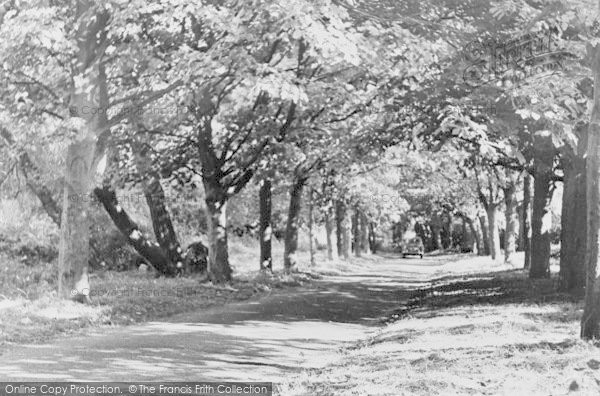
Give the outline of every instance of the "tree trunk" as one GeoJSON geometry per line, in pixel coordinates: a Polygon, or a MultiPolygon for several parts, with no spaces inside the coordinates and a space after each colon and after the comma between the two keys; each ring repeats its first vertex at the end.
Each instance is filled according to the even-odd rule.
{"type": "Polygon", "coordinates": [[[483,244],[483,237],[481,232],[478,226],[472,218],[465,216],[464,218],[466,221],[475,241],[475,244],[477,251],[478,256],[483,254],[481,253],[485,250],[483,244]]]}
{"type": "Polygon", "coordinates": [[[433,213],[430,224],[432,232],[434,247],[435,250],[443,250],[443,246],[441,233],[442,227],[442,221],[441,216],[437,213],[433,213]]]}
{"type": "Polygon", "coordinates": [[[149,241],[147,237],[143,234],[138,226],[129,217],[123,208],[119,205],[115,191],[106,185],[101,188],[95,188],[94,193],[120,232],[126,237],[129,244],[151,265],[160,273],[167,276],[174,276],[177,272],[165,253],[157,243],[149,241]]]}
{"type": "Polygon", "coordinates": [[[374,223],[370,222],[369,225],[369,242],[371,253],[374,254],[377,252],[377,243],[376,239],[374,223]]]}
{"type": "Polygon", "coordinates": [[[99,139],[106,124],[106,112],[92,112],[95,114],[83,114],[84,107],[91,109],[107,109],[109,105],[103,59],[107,37],[107,30],[110,14],[107,9],[90,1],[78,3],[75,19],[77,22],[76,33],[76,59],[71,77],[74,82],[69,97],[69,108],[72,118],[77,118],[74,124],[80,125],[76,140],[67,147],[65,181],[62,207],[58,267],[58,295],[65,298],[71,298],[77,301],[89,301],[90,290],[88,268],[90,237],[89,218],[90,200],[82,197],[89,197],[91,190],[97,157],[97,151],[102,152],[104,148],[104,139],[99,139]]]}
{"type": "Polygon", "coordinates": [[[343,218],[345,215],[345,206],[343,202],[339,200],[335,200],[335,217],[336,239],[336,246],[338,258],[343,256],[343,228],[342,226],[343,222],[343,218]]]}
{"type": "Polygon", "coordinates": [[[90,289],[88,271],[90,228],[89,216],[90,202],[87,198],[91,187],[91,170],[95,148],[95,144],[93,139],[88,138],[81,141],[72,142],[67,151],[65,181],[62,215],[60,233],[60,240],[58,264],[59,271],[58,286],[59,297],[70,298],[81,302],[89,300],[90,289]]]}
{"type": "Polygon", "coordinates": [[[501,252],[500,247],[500,242],[499,231],[497,223],[497,219],[498,209],[497,204],[493,203],[489,203],[486,212],[487,212],[488,226],[488,235],[489,239],[490,253],[492,260],[497,260],[500,256],[501,252]]]}
{"type": "Polygon", "coordinates": [[[360,246],[362,238],[360,234],[360,218],[359,220],[360,214],[359,209],[355,206],[354,212],[352,216],[352,220],[353,242],[354,252],[356,257],[361,257],[362,255],[361,247],[360,246]]]}
{"type": "Polygon", "coordinates": [[[316,251],[315,246],[314,223],[314,192],[311,187],[309,194],[308,227],[310,261],[310,265],[315,267],[316,263],[316,251]]]}
{"type": "Polygon", "coordinates": [[[211,281],[215,284],[227,283],[231,281],[232,277],[232,271],[229,263],[228,250],[227,219],[226,208],[227,204],[226,200],[209,200],[207,197],[206,204],[208,226],[209,248],[208,273],[211,281]]]}
{"type": "Polygon", "coordinates": [[[483,249],[480,251],[479,255],[486,256],[491,254],[488,231],[489,229],[488,220],[486,215],[482,213],[479,216],[480,229],[482,234],[483,249]]]}
{"type": "Polygon", "coordinates": [[[531,202],[531,176],[527,173],[524,178],[524,189],[522,209],[523,237],[524,264],[524,268],[529,270],[531,263],[531,202]]]}
{"type": "Polygon", "coordinates": [[[326,211],[325,216],[325,223],[327,246],[327,257],[329,261],[336,260],[338,257],[338,253],[337,249],[333,244],[336,238],[335,225],[335,214],[331,202],[326,211]]]}
{"type": "Polygon", "coordinates": [[[450,250],[454,248],[453,229],[453,216],[451,213],[447,213],[445,217],[446,217],[443,228],[446,230],[446,237],[444,243],[444,248],[450,250]]]}
{"type": "Polygon", "coordinates": [[[443,250],[443,247],[441,233],[441,228],[437,226],[432,226],[433,237],[434,245],[434,249],[437,250],[443,250]]]}
{"type": "Polygon", "coordinates": [[[147,149],[138,144],[133,144],[133,150],[139,175],[149,209],[154,233],[157,241],[167,256],[171,264],[181,270],[183,267],[184,260],[181,247],[174,229],[171,217],[167,209],[165,193],[160,182],[160,176],[152,167],[150,160],[147,156],[147,149]]]}
{"type": "Polygon", "coordinates": [[[524,251],[524,243],[525,245],[524,236],[524,227],[522,215],[523,213],[522,203],[521,203],[517,205],[517,211],[519,220],[518,221],[518,230],[517,234],[516,251],[519,252],[524,251]]]}
{"type": "Polygon", "coordinates": [[[505,218],[506,228],[504,242],[504,246],[505,264],[514,264],[514,254],[516,251],[516,247],[518,228],[518,215],[517,208],[516,185],[510,182],[506,189],[504,187],[505,213],[505,218]]]}
{"type": "Polygon", "coordinates": [[[291,273],[297,271],[298,259],[297,260],[298,237],[299,222],[301,207],[301,202],[303,190],[307,180],[307,177],[295,175],[293,183],[290,192],[290,199],[284,244],[284,269],[286,273],[291,273]]]}
{"type": "Polygon", "coordinates": [[[148,176],[148,181],[143,183],[146,200],[149,207],[154,233],[159,244],[166,253],[169,260],[172,263],[178,268],[182,269],[184,259],[182,256],[182,250],[173,226],[172,220],[166,206],[166,198],[157,173],[151,172],[148,176]]]}
{"type": "Polygon", "coordinates": [[[461,226],[460,250],[461,252],[465,252],[470,251],[473,247],[473,242],[475,238],[474,234],[469,235],[468,225],[466,220],[463,216],[461,219],[462,228],[461,226]]]}
{"type": "Polygon", "coordinates": [[[340,205],[338,209],[339,209],[340,222],[341,234],[341,247],[342,252],[341,256],[346,260],[350,259],[351,253],[351,224],[350,211],[347,206],[345,202],[339,201],[340,205]]]}
{"type": "Polygon", "coordinates": [[[369,253],[368,230],[368,221],[367,216],[363,213],[365,212],[361,212],[360,219],[360,235],[361,233],[360,247],[363,252],[364,253],[368,254],[369,253]]]}
{"type": "Polygon", "coordinates": [[[552,141],[551,135],[549,131],[540,131],[534,137],[534,146],[535,150],[534,161],[535,176],[534,183],[533,210],[532,218],[531,265],[529,275],[532,279],[549,277],[549,273],[551,216],[550,207],[551,199],[552,169],[554,154],[554,147],[552,141]]]}
{"type": "Polygon", "coordinates": [[[260,251],[260,269],[272,272],[272,226],[271,222],[272,206],[272,183],[270,179],[266,178],[261,181],[259,193],[259,202],[260,212],[259,229],[260,251]]]}
{"type": "Polygon", "coordinates": [[[586,284],[585,305],[581,323],[581,337],[585,339],[600,338],[600,281],[599,254],[600,236],[599,232],[600,226],[600,46],[588,44],[587,53],[592,59],[592,68],[594,75],[594,103],[587,138],[586,161],[587,232],[585,261],[586,265],[586,284]]]}
{"type": "Polygon", "coordinates": [[[577,163],[585,159],[571,158],[571,161],[563,161],[563,172],[564,176],[561,221],[560,271],[559,276],[561,290],[576,293],[584,290],[585,276],[585,264],[586,214],[585,185],[585,170],[577,163]]]}

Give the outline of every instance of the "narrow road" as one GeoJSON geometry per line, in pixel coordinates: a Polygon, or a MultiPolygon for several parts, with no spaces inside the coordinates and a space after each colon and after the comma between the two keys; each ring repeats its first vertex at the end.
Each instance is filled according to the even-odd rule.
{"type": "Polygon", "coordinates": [[[374,259],[358,271],[339,276],[328,276],[307,287],[278,291],[259,299],[174,316],[162,321],[107,330],[97,330],[88,335],[61,339],[48,344],[13,347],[0,356],[0,380],[84,380],[91,381],[222,380],[241,381],[248,380],[277,382],[290,373],[305,369],[322,367],[335,359],[339,348],[350,342],[366,337],[378,328],[381,318],[405,299],[409,289],[422,285],[435,276],[468,268],[448,256],[403,259],[391,256],[374,259]]]}

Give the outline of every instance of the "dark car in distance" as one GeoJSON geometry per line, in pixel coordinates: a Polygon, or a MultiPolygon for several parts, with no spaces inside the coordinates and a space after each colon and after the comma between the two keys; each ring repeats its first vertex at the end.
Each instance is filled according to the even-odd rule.
{"type": "Polygon", "coordinates": [[[416,255],[423,259],[424,249],[424,245],[420,237],[416,237],[405,241],[402,243],[401,248],[402,257],[405,258],[409,255],[416,255]]]}

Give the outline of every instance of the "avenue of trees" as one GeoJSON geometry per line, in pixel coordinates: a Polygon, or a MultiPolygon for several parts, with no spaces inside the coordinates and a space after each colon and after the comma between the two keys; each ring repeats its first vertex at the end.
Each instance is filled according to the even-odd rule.
{"type": "Polygon", "coordinates": [[[560,240],[560,289],[586,297],[581,334],[585,338],[600,338],[600,273],[598,269],[600,214],[600,92],[595,89],[600,75],[600,6],[590,1],[569,2],[514,0],[458,2],[448,0],[389,2],[338,0],[110,1],[6,1],[0,5],[0,128],[2,183],[14,178],[22,180],[61,232],[57,271],[60,296],[88,301],[90,266],[104,258],[91,233],[90,196],[98,200],[118,230],[141,257],[165,277],[188,272],[193,261],[207,255],[207,275],[214,284],[232,281],[229,247],[232,199],[257,186],[251,205],[257,207],[258,268],[269,271],[282,264],[285,272],[297,271],[299,231],[307,229],[313,261],[315,228],[325,227],[327,259],[346,259],[377,251],[383,234],[390,230],[398,241],[409,231],[421,237],[429,250],[462,249],[528,269],[530,279],[549,278],[552,238],[560,240]],[[206,225],[207,246],[184,247],[173,225],[171,188],[185,194],[200,190],[203,203],[195,211],[206,225]],[[142,189],[150,213],[153,235],[146,234],[118,201],[117,191],[132,185],[142,189]],[[517,41],[541,43],[549,50],[523,64],[518,54],[502,55],[502,49],[517,41]],[[276,221],[273,214],[273,191],[286,191],[285,218],[276,221]],[[279,231],[284,242],[284,263],[273,263],[271,241],[279,231]],[[558,188],[562,190],[560,225],[552,223],[551,201],[558,188]],[[516,251],[525,251],[525,262],[516,259],[516,251]]]}

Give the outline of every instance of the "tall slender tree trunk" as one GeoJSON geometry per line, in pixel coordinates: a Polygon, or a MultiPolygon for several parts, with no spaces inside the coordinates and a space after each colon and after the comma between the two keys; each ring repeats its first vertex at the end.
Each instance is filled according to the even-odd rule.
{"type": "Polygon", "coordinates": [[[72,143],[68,149],[66,161],[65,184],[63,196],[63,204],[60,233],[60,240],[58,264],[59,268],[58,289],[59,295],[64,298],[71,298],[81,302],[89,301],[90,287],[88,273],[89,245],[90,237],[90,201],[88,197],[91,186],[91,170],[95,148],[94,140],[90,138],[72,143]]]}
{"type": "Polygon", "coordinates": [[[335,200],[335,218],[336,240],[336,245],[337,253],[338,257],[343,257],[343,219],[345,215],[345,204],[340,200],[335,200]]]}
{"type": "Polygon", "coordinates": [[[518,216],[517,207],[516,184],[511,183],[504,189],[505,213],[505,219],[506,229],[504,243],[504,247],[505,263],[510,264],[514,264],[514,254],[516,251],[516,246],[518,230],[518,216]]]}
{"type": "Polygon", "coordinates": [[[524,243],[525,245],[524,236],[524,227],[522,215],[523,213],[522,203],[517,205],[517,211],[519,220],[518,221],[518,225],[517,242],[516,251],[519,252],[524,251],[524,243]]]}
{"type": "Polygon", "coordinates": [[[529,276],[531,279],[549,277],[549,265],[551,238],[550,240],[551,218],[550,206],[551,200],[552,169],[554,154],[554,147],[552,142],[551,133],[548,131],[540,131],[535,134],[534,139],[534,167],[535,171],[533,205],[532,224],[532,234],[531,249],[532,255],[529,276]]]}
{"type": "Polygon", "coordinates": [[[71,298],[78,301],[89,301],[90,287],[88,273],[90,234],[90,222],[89,218],[90,200],[81,198],[90,195],[97,157],[96,150],[103,148],[101,143],[97,148],[98,138],[107,122],[105,112],[96,112],[96,114],[83,114],[84,107],[92,109],[106,109],[109,105],[106,84],[106,76],[102,60],[106,46],[108,22],[110,18],[108,10],[90,1],[81,1],[78,5],[75,17],[77,37],[76,44],[76,61],[74,65],[72,79],[75,83],[70,94],[69,108],[73,118],[78,118],[74,124],[80,125],[75,142],[69,145],[66,155],[65,183],[63,197],[58,264],[58,295],[64,298],[71,298]]]}
{"type": "Polygon", "coordinates": [[[500,242],[499,231],[497,222],[498,208],[497,204],[493,203],[488,203],[487,213],[488,225],[488,235],[489,239],[490,253],[492,260],[497,260],[500,256],[501,252],[500,247],[500,242]]]}
{"type": "Polygon", "coordinates": [[[523,186],[524,190],[522,207],[523,239],[524,263],[524,268],[529,270],[531,263],[531,186],[532,182],[530,174],[526,174],[524,178],[523,186]]]}
{"type": "Polygon", "coordinates": [[[434,249],[439,250],[443,250],[444,248],[442,241],[441,233],[443,224],[442,219],[439,213],[436,212],[432,215],[430,223],[434,245],[434,249]]]}
{"type": "Polygon", "coordinates": [[[312,187],[309,192],[308,223],[309,244],[310,260],[310,265],[315,267],[316,263],[316,250],[315,246],[314,223],[314,192],[312,187]]]}
{"type": "Polygon", "coordinates": [[[481,213],[479,216],[480,229],[482,234],[483,248],[479,254],[479,255],[483,256],[490,255],[491,253],[490,245],[489,241],[490,241],[488,233],[489,228],[487,215],[481,213]]]}
{"type": "Polygon", "coordinates": [[[362,252],[367,254],[371,251],[369,251],[368,232],[368,221],[367,217],[364,212],[361,212],[360,217],[360,232],[361,236],[360,245],[362,252]]]}
{"type": "Polygon", "coordinates": [[[142,232],[138,225],[132,221],[125,211],[119,204],[115,191],[106,185],[101,188],[95,188],[94,193],[112,220],[115,225],[127,240],[130,245],[151,265],[160,273],[167,276],[174,276],[176,272],[174,267],[165,253],[161,248],[158,243],[150,241],[142,232]]]}
{"type": "Polygon", "coordinates": [[[301,202],[303,190],[307,180],[308,180],[305,176],[295,175],[293,183],[290,192],[290,199],[284,244],[284,269],[286,273],[291,273],[297,271],[298,259],[297,260],[298,237],[299,222],[301,207],[301,202]]]}
{"type": "Polygon", "coordinates": [[[561,226],[560,277],[560,289],[576,294],[581,294],[585,287],[585,258],[587,235],[586,167],[584,155],[587,143],[588,124],[580,123],[576,128],[578,139],[577,148],[566,154],[563,158],[563,198],[562,203],[561,226]]]}
{"type": "Polygon", "coordinates": [[[580,166],[580,162],[585,163],[583,158],[572,158],[563,162],[563,191],[561,221],[560,271],[559,276],[561,290],[572,292],[580,292],[584,290],[585,280],[586,222],[585,177],[585,166],[580,166]]]}
{"type": "Polygon", "coordinates": [[[334,209],[331,202],[326,209],[325,216],[325,225],[327,245],[327,257],[329,261],[335,260],[339,257],[337,256],[338,252],[337,249],[334,245],[334,240],[336,240],[335,223],[335,216],[334,209]]]}
{"type": "Polygon", "coordinates": [[[260,216],[259,223],[260,257],[260,269],[263,270],[272,271],[272,226],[271,222],[272,208],[272,182],[270,178],[265,178],[260,182],[259,199],[260,216]]]}
{"type": "Polygon", "coordinates": [[[454,248],[454,244],[453,233],[454,233],[453,226],[453,217],[452,213],[447,213],[445,217],[444,225],[443,227],[446,231],[446,237],[444,243],[444,248],[447,249],[452,249],[454,248]]]}
{"type": "Polygon", "coordinates": [[[586,177],[587,217],[586,268],[586,290],[584,311],[581,322],[581,337],[585,339],[600,338],[600,278],[600,262],[599,257],[600,231],[600,46],[588,44],[587,51],[592,61],[592,68],[594,75],[594,104],[589,127],[586,154],[586,177]]]}
{"type": "Polygon", "coordinates": [[[359,208],[355,207],[353,212],[352,219],[353,241],[354,252],[356,257],[361,257],[362,253],[361,246],[360,246],[362,238],[360,232],[360,215],[359,208]]]}
{"type": "Polygon", "coordinates": [[[461,226],[460,250],[461,252],[465,252],[470,250],[473,246],[473,241],[475,237],[473,234],[470,238],[468,226],[466,219],[463,216],[461,219],[462,228],[461,226]]]}
{"type": "Polygon", "coordinates": [[[348,260],[351,255],[351,216],[350,211],[347,206],[345,202],[340,201],[339,212],[340,219],[341,237],[341,244],[342,252],[341,256],[344,260],[348,260]]]}
{"type": "Polygon", "coordinates": [[[374,223],[370,222],[369,225],[369,242],[371,253],[375,254],[377,251],[377,244],[374,223]]]}

